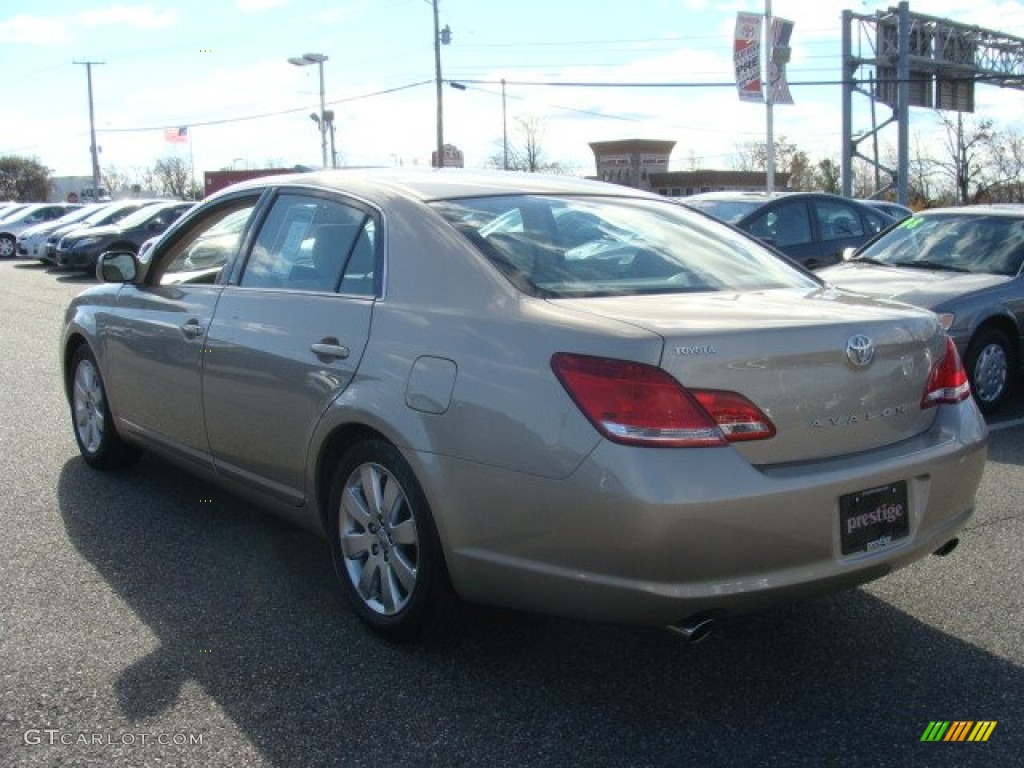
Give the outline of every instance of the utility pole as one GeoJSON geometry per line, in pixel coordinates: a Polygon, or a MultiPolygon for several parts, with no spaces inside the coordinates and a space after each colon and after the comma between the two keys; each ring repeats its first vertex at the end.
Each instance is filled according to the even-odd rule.
{"type": "Polygon", "coordinates": [[[774,193],[775,181],[775,157],[773,115],[774,98],[771,66],[772,67],[774,39],[772,29],[772,15],[771,0],[765,0],[764,20],[765,60],[765,70],[766,75],[764,84],[766,113],[766,191],[770,194],[774,193]]]}
{"type": "Polygon", "coordinates": [[[503,170],[509,170],[508,148],[506,98],[506,78],[501,78],[502,92],[502,113],[503,135],[503,170]]]}
{"type": "Polygon", "coordinates": [[[436,121],[436,133],[437,151],[436,167],[444,167],[443,110],[442,86],[441,45],[451,44],[451,30],[447,24],[442,30],[439,25],[439,15],[438,0],[432,0],[433,16],[435,67],[436,99],[437,116],[436,121]]]}
{"type": "Polygon", "coordinates": [[[85,65],[87,73],[88,98],[90,131],[90,146],[93,187],[93,201],[99,200],[100,174],[96,138],[94,114],[94,105],[91,70],[93,65],[100,65],[106,63],[98,61],[74,61],[74,65],[85,65]]]}

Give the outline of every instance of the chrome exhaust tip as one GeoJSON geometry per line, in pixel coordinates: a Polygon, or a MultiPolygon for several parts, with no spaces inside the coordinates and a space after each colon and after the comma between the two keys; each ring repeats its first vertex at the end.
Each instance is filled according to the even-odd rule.
{"type": "Polygon", "coordinates": [[[959,538],[952,538],[937,549],[932,554],[943,557],[951,553],[959,545],[959,538]]]}
{"type": "Polygon", "coordinates": [[[687,618],[677,623],[669,625],[667,629],[671,632],[680,636],[689,643],[694,644],[700,642],[710,635],[715,627],[715,620],[709,616],[699,614],[687,618]]]}

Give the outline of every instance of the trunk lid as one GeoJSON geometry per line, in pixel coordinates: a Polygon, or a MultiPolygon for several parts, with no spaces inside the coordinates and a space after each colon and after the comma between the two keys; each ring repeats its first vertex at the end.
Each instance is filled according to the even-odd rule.
{"type": "Polygon", "coordinates": [[[873,449],[907,439],[929,428],[935,417],[934,409],[921,410],[920,403],[932,365],[945,353],[945,337],[933,314],[907,306],[822,288],[811,291],[780,290],[760,292],[614,297],[554,300],[559,305],[639,326],[656,333],[665,340],[660,366],[689,388],[737,391],[757,405],[773,421],[778,433],[773,439],[733,444],[753,464],[772,464],[819,459],[873,449]],[[867,365],[849,346],[865,346],[862,337],[869,339],[874,356],[867,365]]]}

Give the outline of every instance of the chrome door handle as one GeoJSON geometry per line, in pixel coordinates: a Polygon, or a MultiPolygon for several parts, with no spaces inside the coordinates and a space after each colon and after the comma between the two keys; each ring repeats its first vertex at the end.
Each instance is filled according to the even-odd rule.
{"type": "Polygon", "coordinates": [[[329,343],[321,342],[312,344],[310,348],[313,353],[319,358],[338,359],[346,359],[350,354],[349,348],[336,343],[329,343]]]}
{"type": "Polygon", "coordinates": [[[203,335],[205,329],[195,320],[191,320],[179,327],[186,338],[193,339],[197,338],[203,335]]]}

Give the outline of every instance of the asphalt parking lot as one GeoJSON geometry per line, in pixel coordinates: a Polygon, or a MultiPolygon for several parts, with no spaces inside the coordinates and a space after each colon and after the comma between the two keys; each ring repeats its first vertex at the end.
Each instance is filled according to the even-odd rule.
{"type": "Polygon", "coordinates": [[[931,766],[1020,766],[1024,743],[1024,403],[994,418],[989,461],[974,517],[951,556],[928,559],[863,588],[758,615],[726,620],[706,642],[691,646],[660,630],[597,625],[483,608],[468,609],[446,640],[424,646],[392,646],[369,636],[335,598],[326,544],[150,457],[118,475],[91,472],[78,456],[57,372],[57,342],[65,303],[91,280],[56,274],[28,261],[4,261],[0,271],[0,766],[931,766]],[[921,741],[932,721],[995,721],[986,743],[921,741]]]}

